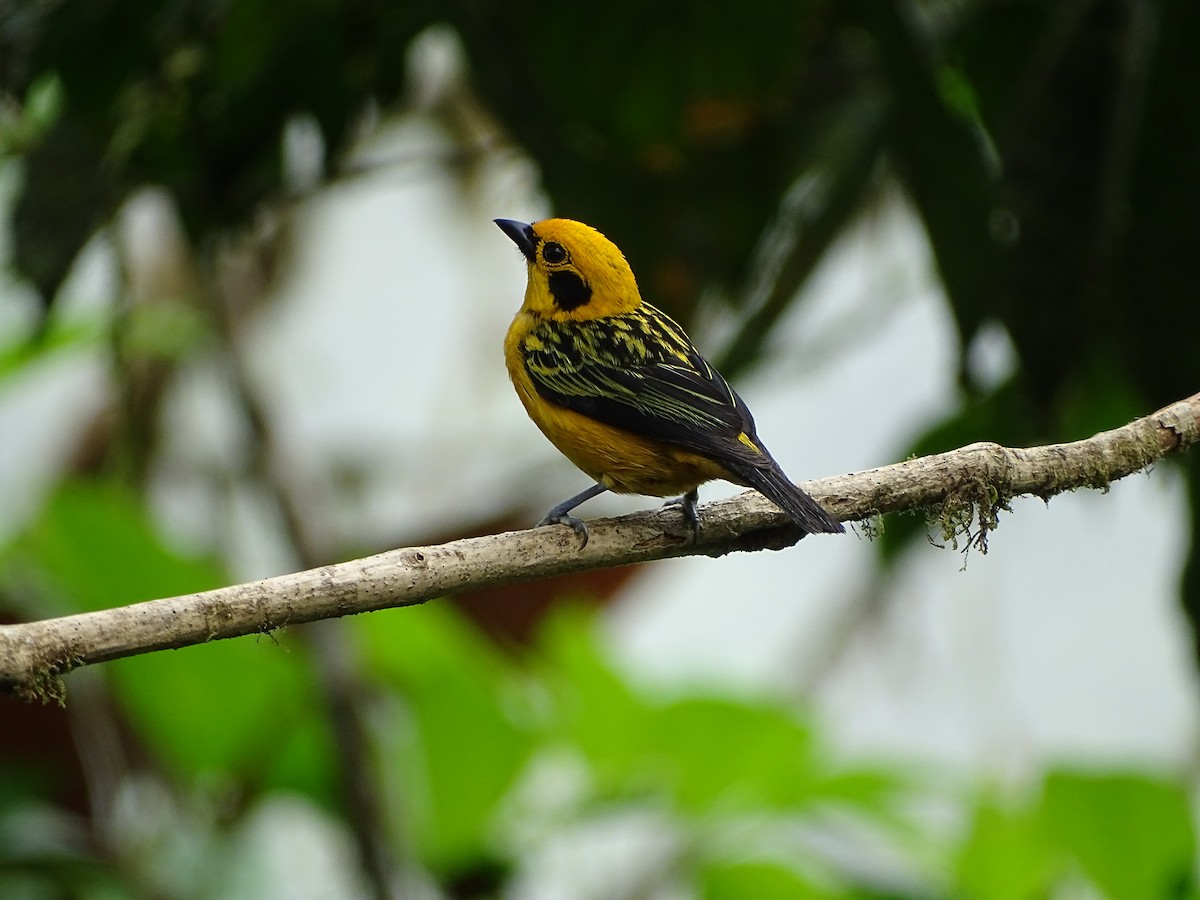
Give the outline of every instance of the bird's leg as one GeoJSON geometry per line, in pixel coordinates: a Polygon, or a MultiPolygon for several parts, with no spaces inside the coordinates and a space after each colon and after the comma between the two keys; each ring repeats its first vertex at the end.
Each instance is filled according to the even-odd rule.
{"type": "Polygon", "coordinates": [[[600,483],[596,483],[578,494],[555,506],[537,523],[537,527],[552,524],[562,524],[571,527],[581,539],[580,550],[587,546],[589,535],[587,527],[582,520],[569,514],[575,507],[607,490],[606,486],[600,483]]]}
{"type": "Polygon", "coordinates": [[[698,541],[700,534],[700,523],[697,505],[698,501],[698,488],[693,488],[692,490],[679,497],[667,501],[663,506],[679,506],[685,518],[692,530],[694,539],[698,541]]]}

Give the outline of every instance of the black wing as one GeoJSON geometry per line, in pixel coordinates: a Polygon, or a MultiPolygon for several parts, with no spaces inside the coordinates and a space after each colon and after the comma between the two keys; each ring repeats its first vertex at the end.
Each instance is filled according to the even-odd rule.
{"type": "Polygon", "coordinates": [[[565,325],[546,319],[526,337],[524,348],[525,367],[538,393],[547,400],[614,427],[697,451],[712,458],[769,467],[770,455],[753,451],[739,437],[744,434],[757,445],[754,421],[744,402],[694,347],[679,326],[652,306],[644,305],[637,312],[565,325]]]}
{"type": "Polygon", "coordinates": [[[646,304],[635,313],[562,325],[546,319],[526,336],[523,347],[526,370],[542,398],[609,425],[695,451],[724,464],[740,483],[756,488],[782,508],[806,533],[843,532],[843,526],[812,498],[792,483],[757,439],[753,418],[743,401],[696,350],[676,323],[646,304]]]}

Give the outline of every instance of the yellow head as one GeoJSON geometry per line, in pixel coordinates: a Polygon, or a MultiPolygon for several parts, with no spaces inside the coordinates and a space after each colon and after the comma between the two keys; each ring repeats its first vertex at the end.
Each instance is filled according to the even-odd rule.
{"type": "Polygon", "coordinates": [[[523,309],[545,318],[583,320],[627,313],[640,306],[641,298],[632,270],[619,249],[601,233],[588,225],[567,219],[548,219],[532,224],[497,218],[496,223],[518,246],[528,262],[528,280],[523,309]]]}

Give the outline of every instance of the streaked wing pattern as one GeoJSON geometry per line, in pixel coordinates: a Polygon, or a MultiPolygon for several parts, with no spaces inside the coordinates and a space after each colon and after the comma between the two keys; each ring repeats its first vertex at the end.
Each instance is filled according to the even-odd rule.
{"type": "Polygon", "coordinates": [[[655,308],[646,305],[627,315],[571,323],[568,329],[549,319],[539,324],[524,341],[525,366],[539,394],[550,401],[610,425],[717,457],[762,463],[737,437],[744,432],[753,438],[755,425],[747,407],[723,379],[699,354],[676,324],[655,308]]]}

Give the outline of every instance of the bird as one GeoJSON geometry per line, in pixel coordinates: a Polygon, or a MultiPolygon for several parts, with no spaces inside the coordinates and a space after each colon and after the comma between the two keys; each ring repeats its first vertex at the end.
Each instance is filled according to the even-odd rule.
{"type": "Polygon", "coordinates": [[[681,508],[695,539],[699,539],[698,487],[708,481],[723,480],[758,490],[783,510],[804,533],[843,533],[845,528],[811,497],[791,482],[758,436],[754,420],[744,401],[698,351],[680,325],[642,298],[633,271],[619,248],[595,228],[574,220],[555,217],[532,223],[500,218],[493,221],[518,247],[527,266],[527,284],[522,304],[505,335],[504,348],[507,372],[530,418],[557,449],[596,483],[552,508],[537,525],[561,524],[572,528],[585,548],[590,537],[586,524],[571,513],[577,506],[605,491],[663,497],[681,508]]]}

